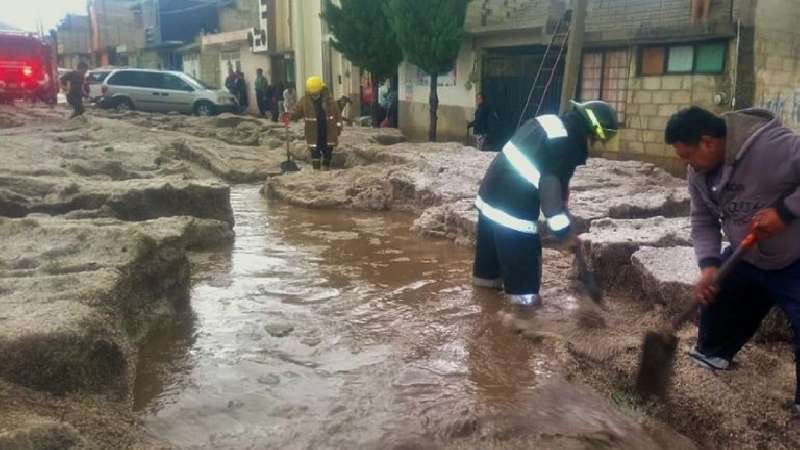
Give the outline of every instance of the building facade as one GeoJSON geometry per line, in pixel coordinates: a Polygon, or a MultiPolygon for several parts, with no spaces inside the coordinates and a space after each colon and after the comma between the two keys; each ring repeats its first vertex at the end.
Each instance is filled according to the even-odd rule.
{"type": "Polygon", "coordinates": [[[81,15],[69,14],[60,22],[55,31],[57,46],[58,62],[58,66],[63,68],[76,69],[80,62],[88,62],[91,58],[91,31],[88,15],[81,15]]]}
{"type": "MultiPolygon", "coordinates": [[[[621,130],[619,139],[596,153],[609,157],[651,161],[679,174],[685,169],[663,140],[664,127],[670,115],[682,108],[697,105],[719,112],[753,106],[765,107],[779,114],[788,126],[800,130],[800,94],[796,93],[799,55],[793,51],[798,32],[793,25],[800,16],[800,4],[778,0],[711,0],[708,17],[692,18],[690,3],[685,0],[600,0],[589,2],[583,52],[576,98],[581,100],[602,99],[611,102],[620,111],[621,130]]],[[[466,139],[466,124],[474,113],[476,93],[483,92],[492,108],[499,114],[500,143],[516,127],[547,48],[557,31],[559,22],[571,7],[568,0],[481,0],[470,3],[466,27],[468,33],[452,73],[440,78],[440,131],[443,139],[466,139]]],[[[422,135],[427,128],[427,80],[424,73],[404,62],[399,71],[400,127],[411,136],[422,135]]],[[[540,113],[557,112],[558,102],[549,97],[542,99],[540,94],[533,96],[525,118],[530,117],[541,102],[540,113]]],[[[555,65],[549,92],[559,92],[563,72],[562,66],[555,65]]]]}

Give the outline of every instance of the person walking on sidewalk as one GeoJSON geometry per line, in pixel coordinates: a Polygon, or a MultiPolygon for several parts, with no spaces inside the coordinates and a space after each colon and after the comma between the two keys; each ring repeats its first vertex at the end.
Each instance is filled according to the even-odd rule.
{"type": "MultiPolygon", "coordinates": [[[[793,331],[796,375],[800,380],[800,223],[797,219],[800,214],[800,136],[783,126],[773,113],[765,110],[751,109],[728,113],[720,117],[699,107],[691,107],[673,115],[666,126],[665,140],[688,165],[688,181],[691,200],[691,223],[694,248],[701,275],[694,287],[696,298],[702,303],[697,343],[688,355],[705,369],[728,370],[735,356],[756,332],[762,320],[775,304],[786,313],[793,331]],[[718,289],[714,282],[721,264],[752,229],[756,230],[759,240],[757,246],[748,251],[718,289]],[[721,252],[721,232],[730,240],[731,246],[721,252]]],[[[800,412],[800,383],[794,397],[794,412],[800,412]]]]}
{"type": "Polygon", "coordinates": [[[263,73],[263,69],[259,68],[256,72],[255,88],[257,104],[260,116],[265,117],[268,109],[270,93],[270,87],[267,79],[263,73]]]}
{"type": "Polygon", "coordinates": [[[306,82],[306,93],[295,106],[293,112],[284,116],[284,122],[288,123],[289,118],[296,120],[303,118],[305,122],[305,135],[307,144],[310,148],[312,159],[312,165],[315,170],[330,170],[333,150],[338,143],[338,139],[342,129],[342,121],[339,109],[321,78],[312,75],[306,82]]]}
{"type": "Polygon", "coordinates": [[[481,184],[475,205],[479,211],[476,254],[474,263],[473,280],[475,286],[497,288],[502,287],[513,303],[524,306],[534,306],[540,303],[541,264],[542,252],[538,223],[541,209],[548,227],[559,240],[568,237],[571,230],[571,220],[567,212],[570,181],[577,167],[586,163],[590,142],[610,140],[617,133],[617,114],[613,107],[603,101],[591,101],[584,103],[574,103],[573,109],[562,116],[550,114],[539,116],[524,123],[506,144],[490,165],[481,184]]]}
{"type": "Polygon", "coordinates": [[[61,83],[67,87],[67,101],[73,110],[70,119],[74,118],[83,114],[85,111],[83,104],[83,100],[85,81],[85,75],[88,69],[88,65],[84,62],[80,62],[78,65],[77,70],[71,71],[64,75],[61,79],[61,83]]]}

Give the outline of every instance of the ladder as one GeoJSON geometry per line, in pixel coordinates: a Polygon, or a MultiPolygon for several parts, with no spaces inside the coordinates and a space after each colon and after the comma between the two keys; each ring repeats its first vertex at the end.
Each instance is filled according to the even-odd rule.
{"type": "Polygon", "coordinates": [[[539,113],[552,83],[554,79],[563,55],[565,51],[571,28],[571,10],[567,10],[556,25],[550,42],[548,45],[542,58],[533,83],[524,107],[518,121],[517,128],[525,121],[526,115],[529,109],[533,110],[532,100],[536,100],[535,109],[532,117],[536,117],[539,113]]]}

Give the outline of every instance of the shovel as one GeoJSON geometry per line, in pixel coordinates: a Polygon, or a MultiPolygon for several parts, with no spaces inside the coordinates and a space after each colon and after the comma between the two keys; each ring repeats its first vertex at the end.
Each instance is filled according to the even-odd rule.
{"type": "MultiPolygon", "coordinates": [[[[651,330],[646,333],[643,342],[643,348],[637,377],[636,388],[640,395],[646,398],[651,396],[664,397],[672,374],[672,365],[677,349],[678,340],[676,333],[686,321],[694,317],[701,304],[694,300],[690,307],[671,319],[669,326],[659,331],[651,330]]],[[[754,231],[751,231],[739,245],[731,256],[721,267],[714,282],[717,288],[726,280],[745,252],[754,246],[758,239],[754,231]]]]}
{"type": "Polygon", "coordinates": [[[296,163],[293,161],[290,150],[290,144],[289,125],[288,121],[284,121],[285,132],[286,150],[286,154],[287,160],[281,163],[280,167],[282,173],[295,172],[300,170],[296,163]]]}

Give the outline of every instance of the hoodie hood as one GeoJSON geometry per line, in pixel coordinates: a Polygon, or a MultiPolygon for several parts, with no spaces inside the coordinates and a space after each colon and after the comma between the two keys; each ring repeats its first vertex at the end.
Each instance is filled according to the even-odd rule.
{"type": "Polygon", "coordinates": [[[762,109],[747,109],[728,113],[722,116],[726,123],[727,132],[726,135],[726,145],[725,164],[730,165],[743,156],[752,141],[760,134],[759,131],[765,127],[768,123],[778,120],[772,112],[762,109]]]}

